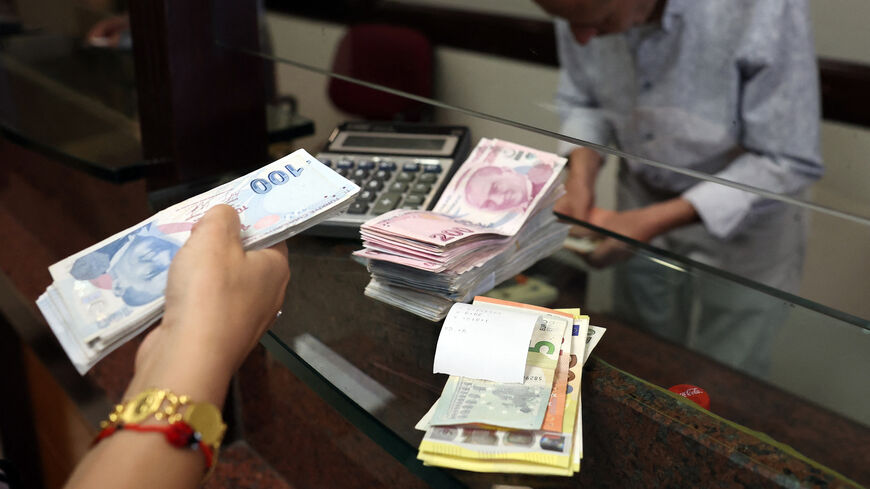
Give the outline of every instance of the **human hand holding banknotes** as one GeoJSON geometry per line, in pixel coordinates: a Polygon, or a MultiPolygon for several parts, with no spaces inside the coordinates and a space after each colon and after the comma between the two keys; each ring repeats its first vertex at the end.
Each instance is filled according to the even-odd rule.
{"type": "Polygon", "coordinates": [[[124,420],[101,431],[96,443],[80,462],[65,487],[69,489],[97,487],[161,488],[194,488],[202,477],[205,464],[213,464],[217,448],[204,458],[200,453],[205,445],[196,445],[197,450],[181,450],[170,439],[169,433],[180,436],[173,428],[181,424],[197,431],[191,438],[210,441],[212,433],[199,412],[205,402],[215,411],[222,405],[232,375],[273,320],[283,300],[289,276],[286,245],[280,242],[266,249],[244,251],[240,237],[241,223],[235,208],[219,204],[208,210],[191,230],[189,238],[175,255],[169,267],[165,295],[165,314],[160,324],[150,332],[138,349],[134,375],[123,398],[131,401],[124,410],[127,416],[145,413],[142,421],[124,420]],[[169,394],[148,394],[155,386],[194,399],[194,405],[188,404],[182,422],[169,420],[161,425],[159,415],[175,407],[172,400],[155,415],[150,425],[148,419],[169,394]],[[167,435],[163,436],[142,436],[147,428],[167,435]]]}
{"type": "Polygon", "coordinates": [[[287,259],[287,249],[283,241],[265,249],[244,251],[240,238],[240,220],[234,209],[225,205],[218,205],[209,210],[192,230],[190,236],[172,261],[167,284],[165,312],[161,323],[148,334],[136,353],[135,374],[127,393],[137,393],[151,385],[170,386],[173,391],[184,392],[220,405],[231,377],[268,327],[273,323],[282,302],[290,274],[287,259]]]}
{"type": "MultiPolygon", "coordinates": [[[[298,151],[249,174],[161,211],[145,221],[104,240],[49,267],[53,282],[38,300],[37,304],[72,362],[82,375],[107,354],[160,319],[164,311],[165,291],[170,265],[179,254],[197,222],[215,205],[225,204],[234,208],[240,222],[237,232],[241,247],[246,250],[265,248],[280,242],[347,208],[360,188],[322,164],[303,150],[298,151]]],[[[221,319],[236,318],[236,313],[193,307],[205,324],[213,316],[221,319]]],[[[196,286],[213,287],[217,285],[206,281],[196,286]]]]}

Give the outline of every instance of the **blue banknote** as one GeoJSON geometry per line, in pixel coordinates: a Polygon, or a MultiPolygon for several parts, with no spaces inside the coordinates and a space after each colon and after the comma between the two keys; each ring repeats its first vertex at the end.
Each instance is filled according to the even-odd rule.
{"type": "Polygon", "coordinates": [[[55,331],[64,329],[67,344],[73,337],[86,358],[101,357],[121,339],[157,320],[162,312],[164,292],[171,262],[188,237],[194,224],[213,206],[223,204],[233,207],[240,216],[242,245],[247,249],[266,247],[283,240],[345,209],[360,190],[358,186],[334,172],[303,150],[299,150],[258,170],[159,212],[145,221],[49,267],[54,283],[37,303],[55,331]]]}

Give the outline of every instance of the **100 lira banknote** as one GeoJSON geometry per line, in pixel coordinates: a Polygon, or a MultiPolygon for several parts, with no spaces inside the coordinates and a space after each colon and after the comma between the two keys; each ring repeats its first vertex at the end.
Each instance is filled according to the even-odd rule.
{"type": "Polygon", "coordinates": [[[212,207],[219,204],[229,205],[238,212],[241,223],[241,240],[245,249],[266,247],[283,240],[344,209],[360,190],[358,186],[334,172],[303,150],[299,150],[258,170],[159,212],[147,220],[49,267],[54,282],[37,303],[69,354],[71,349],[78,350],[69,357],[88,360],[75,362],[80,371],[86,371],[96,360],[118,345],[118,340],[153,323],[162,313],[165,286],[171,261],[187,239],[194,224],[212,207]]]}

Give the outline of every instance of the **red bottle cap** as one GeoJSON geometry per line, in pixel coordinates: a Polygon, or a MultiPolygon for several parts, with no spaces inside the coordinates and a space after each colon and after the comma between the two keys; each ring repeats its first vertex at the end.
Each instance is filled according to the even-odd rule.
{"type": "Polygon", "coordinates": [[[705,390],[696,386],[688,384],[681,384],[673,386],[667,389],[691,400],[705,409],[709,410],[710,406],[710,400],[709,396],[705,390]]]}

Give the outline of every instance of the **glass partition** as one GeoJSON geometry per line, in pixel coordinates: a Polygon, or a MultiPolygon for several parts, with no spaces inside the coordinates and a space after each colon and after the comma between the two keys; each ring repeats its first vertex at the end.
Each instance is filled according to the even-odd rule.
{"type": "MultiPolygon", "coordinates": [[[[788,15],[773,14],[762,9],[722,13],[708,10],[725,7],[685,7],[676,2],[650,14],[647,21],[624,36],[614,35],[621,12],[590,13],[610,20],[590,20],[586,33],[576,38],[567,22],[554,14],[576,17],[584,12],[563,11],[545,0],[529,2],[459,6],[453,1],[340,2],[321,7],[302,7],[279,1],[268,2],[267,22],[276,48],[271,52],[251,46],[233,46],[312,70],[396,90],[441,105],[503,121],[574,143],[607,146],[598,150],[624,157],[631,166],[675,172],[662,177],[681,191],[693,177],[712,179],[728,186],[772,192],[764,197],[802,202],[823,212],[844,213],[866,225],[870,206],[860,201],[830,198],[830,193],[854,193],[858,188],[842,181],[840,175],[857,171],[852,164],[863,152],[840,145],[835,149],[826,141],[820,154],[818,131],[855,135],[837,122],[849,118],[835,113],[838,85],[828,86],[834,68],[827,62],[844,57],[826,41],[839,26],[836,14],[820,15],[819,1],[807,8],[789,7],[788,15]],[[429,85],[402,77],[411,67],[400,68],[402,56],[412,57],[428,43],[433,47],[433,83],[429,85]],[[698,36],[697,41],[680,41],[695,46],[706,46],[705,32],[716,25],[730,36],[725,44],[704,54],[672,45],[674,36],[698,36]],[[393,35],[412,37],[394,43],[367,29],[372,25],[390,25],[393,35]],[[767,40],[763,50],[755,44],[765,31],[788,31],[796,34],[788,39],[767,40]],[[819,65],[822,73],[829,124],[820,120],[819,65]],[[727,24],[751,24],[760,34],[739,34],[727,24]],[[779,180],[784,174],[766,175],[765,166],[787,169],[794,181],[779,180]],[[380,59],[386,48],[377,42],[403,47],[380,59]],[[821,45],[822,63],[817,62],[815,43],[821,45]],[[792,52],[792,56],[779,56],[777,49],[792,52]],[[679,47],[682,55],[668,58],[679,47]],[[728,165],[742,156],[743,164],[728,165]],[[733,15],[756,19],[749,23],[733,15]],[[798,191],[812,185],[813,192],[798,191]]],[[[847,68],[864,77],[867,73],[860,61],[847,58],[847,68]]],[[[867,144],[863,132],[857,138],[867,144]]],[[[624,22],[641,22],[632,17],[624,22]]]]}
{"type": "MultiPolygon", "coordinates": [[[[855,99],[857,119],[819,112],[820,102],[838,98],[818,88],[817,47],[837,22],[814,1],[807,11],[778,12],[775,21],[793,22],[787,30],[800,49],[775,44],[770,58],[728,57],[761,52],[764,40],[748,32],[723,48],[700,43],[699,63],[686,63],[670,32],[701,36],[693,7],[655,12],[654,20],[625,34],[586,39],[616,28],[605,22],[591,27],[557,21],[530,4],[492,2],[472,12],[455,2],[341,2],[322,7],[292,7],[277,1],[267,3],[263,31],[270,41],[262,46],[231,46],[216,35],[217,46],[273,61],[278,92],[296,97],[299,112],[315,121],[316,133],[293,143],[316,155],[341,122],[364,119],[420,121],[469,127],[473,141],[493,137],[572,156],[568,193],[574,199],[581,193],[571,183],[579,171],[598,169],[585,183],[589,198],[576,208],[560,209],[582,239],[525,272],[554,290],[545,305],[564,307],[579,305],[593,317],[620,332],[600,357],[664,387],[693,380],[717,388],[724,416],[770,435],[835,468],[840,464],[827,449],[828,423],[859,446],[868,439],[870,396],[861,377],[870,365],[870,309],[866,300],[870,214],[863,155],[870,144],[870,132],[858,122],[865,99],[855,99]],[[828,420],[799,435],[776,417],[788,410],[816,415],[828,420]],[[758,405],[766,397],[745,392],[746,383],[776,393],[779,411],[758,405]],[[689,202],[695,213],[674,219],[669,205],[689,202]],[[423,33],[431,45],[431,59],[414,45],[420,39],[403,28],[423,33]],[[620,340],[631,337],[639,342],[622,352],[620,340]],[[412,79],[423,69],[431,69],[428,81],[412,79]],[[779,66],[785,56],[798,66],[779,66]],[[511,33],[493,34],[508,25],[511,33]]],[[[323,324],[281,323],[273,332],[282,344],[320,371],[324,345],[373,378],[402,374],[433,396],[439,392],[427,373],[437,330],[403,331],[412,321],[379,303],[351,328],[332,317],[323,324]],[[373,361],[355,348],[375,353],[381,340],[390,345],[373,361]],[[402,351],[396,351],[389,333],[401,336],[402,351]]],[[[420,440],[410,426],[426,410],[406,399],[373,401],[368,390],[352,400],[412,445],[420,440]]],[[[777,32],[765,7],[757,7],[746,22],[761,32],[777,32]]],[[[338,270],[352,263],[346,258],[321,258],[341,276],[363,281],[365,270],[338,270]]],[[[866,484],[867,475],[845,462],[840,470],[866,484]]],[[[701,24],[727,38],[735,34],[724,25],[701,24]]],[[[305,283],[337,280],[320,272],[305,283]]],[[[333,386],[353,382],[338,372],[333,386]]],[[[863,60],[848,59],[861,74],[863,60]]],[[[837,57],[826,43],[824,56],[837,57]]],[[[364,284],[347,293],[361,295],[364,284]]]]}
{"type": "MultiPolygon", "coordinates": [[[[788,209],[798,221],[798,226],[790,227],[782,222],[780,231],[769,229],[770,234],[790,232],[793,238],[806,244],[791,250],[796,254],[804,253],[803,276],[796,284],[792,283],[788,291],[812,301],[863,319],[870,317],[870,312],[863,298],[865,287],[864,273],[870,268],[864,248],[870,238],[870,228],[855,221],[826,213],[804,210],[798,206],[779,204],[781,209],[788,209]],[[834,278],[847,285],[837,290],[825,285],[834,278]]],[[[357,120],[358,116],[341,111],[329,100],[328,89],[331,78],[327,75],[284,63],[276,63],[279,90],[292,94],[299,102],[299,112],[315,120],[318,131],[314,136],[296,140],[294,144],[312,151],[319,151],[334,128],[348,120],[357,120]]],[[[432,121],[439,123],[470,127],[474,142],[483,137],[495,137],[554,152],[560,144],[560,140],[515,126],[444,108],[433,108],[432,121]]],[[[619,208],[619,189],[626,186],[619,175],[621,169],[627,166],[614,157],[608,157],[601,170],[596,187],[596,206],[611,209],[619,208]]],[[[776,288],[784,288],[775,279],[749,274],[742,259],[736,258],[728,262],[718,264],[718,268],[776,288]]],[[[757,258],[763,260],[788,252],[788,248],[779,248],[755,250],[757,258]]],[[[272,31],[273,42],[279,46],[285,44],[280,31],[272,31]]],[[[753,219],[764,219],[764,208],[753,219]]]]}
{"type": "MultiPolygon", "coordinates": [[[[545,305],[561,308],[577,304],[599,324],[613,328],[598,355],[616,366],[664,387],[688,381],[714,388],[719,405],[713,412],[767,434],[820,462],[837,468],[839,461],[830,459],[825,440],[831,430],[847,434],[850,443],[866,443],[870,427],[870,392],[863,388],[862,374],[870,367],[870,327],[862,310],[863,282],[862,255],[848,239],[826,239],[825,234],[809,234],[801,290],[791,290],[743,276],[730,266],[714,266],[698,260],[696,255],[629,238],[614,230],[577,220],[572,223],[593,232],[615,249],[618,259],[611,267],[595,268],[569,247],[524,272],[556,290],[545,305]],[[825,419],[802,436],[786,427],[810,422],[778,417],[785,409],[801,419],[825,419]],[[840,275],[823,264],[841,257],[847,261],[840,275]],[[653,297],[628,294],[640,282],[640,294],[652,287],[653,297]],[[639,342],[630,348],[621,348],[628,337],[639,342]]],[[[323,345],[373,378],[400,374],[410,384],[437,382],[430,369],[438,326],[362,296],[369,273],[348,257],[359,245],[358,241],[307,241],[302,249],[291,241],[291,266],[301,288],[284,307],[292,313],[272,331],[291,355],[298,355],[312,367],[413,447],[419,440],[412,426],[431,401],[419,403],[402,398],[372,403],[373,392],[342,388],[360,380],[333,365],[321,366],[323,345]],[[292,321],[294,309],[332,311],[329,302],[345,304],[342,309],[357,318],[352,328],[346,325],[344,313],[328,312],[324,323],[292,321]],[[318,297],[321,282],[331,294],[318,297]],[[366,356],[379,350],[377,358],[366,356]]],[[[286,90],[299,100],[299,110],[316,121],[317,134],[294,142],[316,155],[334,128],[353,117],[330,107],[326,92],[329,76],[278,62],[279,91],[286,90]]],[[[554,148],[559,142],[539,133],[448,110],[437,110],[434,120],[471,127],[475,141],[481,137],[496,137],[539,148],[554,148]]],[[[616,204],[619,161],[609,160],[603,170],[613,172],[610,191],[600,179],[598,185],[600,205],[616,204]]],[[[830,233],[838,233],[839,218],[809,212],[813,224],[830,226],[830,233]]],[[[869,228],[848,221],[848,234],[857,240],[870,238],[869,228]]],[[[783,255],[765,252],[745,256],[746,260],[781,260],[783,255]]],[[[838,470],[863,482],[848,461],[838,470]]],[[[434,401],[438,384],[424,389],[434,401]]]]}
{"type": "Polygon", "coordinates": [[[65,2],[61,1],[29,2],[5,2],[4,32],[0,42],[0,125],[6,135],[19,142],[51,152],[67,163],[97,176],[114,181],[123,181],[143,176],[145,170],[138,125],[134,67],[128,24],[125,14],[114,2],[86,1],[65,2]]]}
{"type": "MultiPolygon", "coordinates": [[[[770,133],[757,141],[735,139],[723,145],[721,126],[707,122],[704,108],[697,114],[670,107],[664,97],[659,105],[620,107],[635,119],[616,121],[612,110],[596,106],[593,114],[560,110],[559,80],[564,74],[555,57],[547,60],[544,47],[533,45],[536,29],[546,28],[552,42],[552,19],[533,4],[508,3],[507,12],[499,12],[500,6],[487,5],[471,10],[440,2],[385,2],[374,5],[351,2],[327,8],[309,7],[296,9],[281,2],[268,2],[263,30],[267,48],[225,45],[217,34],[218,45],[275,60],[279,87],[300,100],[300,113],[323,120],[313,141],[321,142],[340,121],[366,118],[363,105],[347,101],[377,97],[373,93],[397,94],[389,106],[398,108],[393,117],[469,126],[475,138],[493,136],[492,127],[505,139],[533,141],[532,146],[567,154],[578,142],[605,156],[595,205],[612,209],[628,206],[618,195],[629,179],[657,201],[665,197],[683,197],[692,201],[709,233],[719,240],[732,240],[749,221],[764,221],[771,212],[807,221],[788,230],[793,237],[779,236],[770,253],[807,253],[803,278],[788,287],[789,291],[866,320],[870,314],[863,297],[864,273],[870,269],[865,253],[870,205],[862,189],[867,179],[863,157],[870,142],[870,132],[862,126],[841,124],[838,119],[819,119],[819,113],[790,103],[787,96],[771,120],[757,123],[770,133]],[[431,84],[401,78],[401,73],[420,68],[373,48],[382,34],[350,29],[358,24],[411,28],[428,36],[432,47],[431,84]],[[602,113],[609,140],[596,141],[576,137],[589,120],[599,121],[602,113]],[[848,285],[838,294],[823,284],[833,276],[848,285]],[[523,29],[514,36],[495,35],[495,26],[523,29]],[[485,40],[463,45],[469,29],[485,40]],[[814,175],[819,161],[825,162],[825,176],[814,175]],[[806,240],[806,249],[781,243],[806,240]],[[800,146],[805,157],[789,151],[800,146]],[[807,133],[793,125],[812,127],[807,133]],[[644,119],[650,110],[658,115],[644,119]],[[767,143],[791,149],[767,147],[767,143]],[[796,144],[783,143],[794,137],[796,144]]],[[[718,265],[723,269],[780,289],[784,286],[775,279],[745,271],[739,258],[718,265]]],[[[696,85],[717,94],[726,90],[708,87],[709,71],[703,79],[684,80],[668,89],[683,92],[696,85]]],[[[741,110],[726,125],[746,125],[737,133],[744,138],[749,123],[740,118],[755,119],[741,110]]],[[[616,99],[633,100],[644,87],[617,89],[616,99]]],[[[821,21],[819,38],[830,38],[833,21],[829,12],[821,21]]],[[[834,108],[839,85],[825,86],[824,97],[834,108]]],[[[807,18],[815,22],[820,13],[813,3],[807,18]]],[[[861,77],[865,67],[856,59],[851,66],[861,77]]],[[[795,94],[783,85],[770,92],[795,94]]],[[[836,55],[826,46],[825,57],[836,55]]],[[[819,90],[809,91],[817,99],[819,90]]]]}
{"type": "MultiPolygon", "coordinates": [[[[710,395],[712,413],[761,432],[860,483],[868,483],[870,476],[858,451],[838,449],[843,446],[860,446],[870,439],[870,394],[863,379],[870,347],[870,335],[866,331],[788,295],[727,276],[696,262],[619,239],[620,247],[629,260],[617,270],[619,274],[634,266],[646,269],[640,278],[661,283],[675,296],[687,283],[720,300],[727,312],[716,315],[693,309],[687,318],[678,298],[641,316],[626,314],[629,309],[592,303],[603,289],[617,285],[588,272],[584,262],[571,252],[561,251],[525,271],[526,280],[502,284],[487,295],[557,307],[579,305],[595,324],[609,329],[592,355],[662,387],[686,383],[703,387],[710,395]],[[761,316],[724,346],[710,340],[720,333],[717,323],[734,314],[732,300],[750,304],[761,316]]],[[[431,373],[440,325],[362,296],[370,275],[364,266],[354,262],[348,255],[359,246],[350,241],[301,236],[288,241],[293,275],[281,316],[264,342],[276,359],[286,365],[399,460],[412,460],[423,434],[413,427],[439,396],[446,376],[431,373]]],[[[495,474],[480,475],[452,470],[450,474],[471,487],[488,487],[499,482],[534,487],[559,487],[567,481],[495,474]]],[[[418,476],[440,488],[439,478],[424,467],[416,467],[418,476]]]]}

